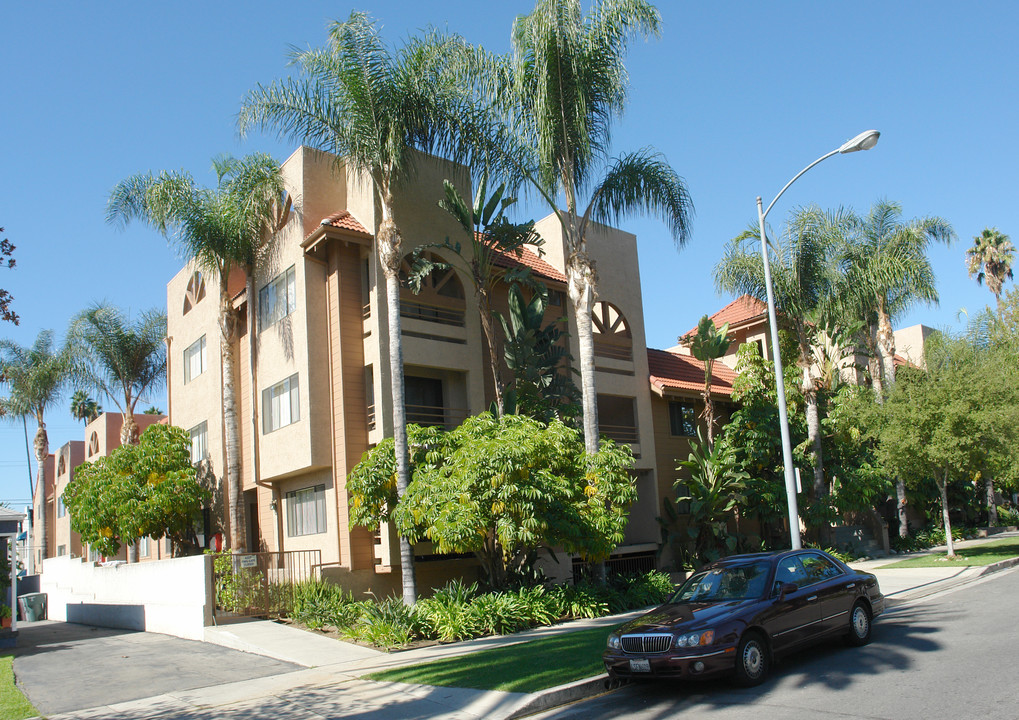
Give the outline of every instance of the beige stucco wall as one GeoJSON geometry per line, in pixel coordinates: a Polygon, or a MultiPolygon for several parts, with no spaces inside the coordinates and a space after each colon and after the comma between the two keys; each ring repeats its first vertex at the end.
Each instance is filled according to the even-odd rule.
{"type": "Polygon", "coordinates": [[[55,552],[54,555],[70,555],[76,557],[80,557],[82,553],[80,535],[71,529],[71,518],[69,513],[65,512],[63,517],[56,517],[59,512],[60,500],[74,476],[74,469],[84,461],[85,445],[83,441],[70,441],[61,447],[55,454],[56,466],[58,471],[55,478],[55,488],[54,497],[56,505],[55,520],[53,529],[54,537],[54,547],[58,550],[63,547],[64,553],[55,552]]]}

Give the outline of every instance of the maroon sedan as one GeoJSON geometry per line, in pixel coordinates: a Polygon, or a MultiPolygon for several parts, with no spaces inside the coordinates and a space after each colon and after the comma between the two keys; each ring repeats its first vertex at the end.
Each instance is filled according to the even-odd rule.
{"type": "Polygon", "coordinates": [[[701,679],[734,672],[738,683],[752,686],[764,680],[774,657],[827,637],[842,636],[853,646],[869,643],[872,620],[884,610],[885,602],[874,575],[856,571],[818,549],[786,552],[732,556],[708,565],[690,577],[665,604],[613,631],[602,659],[611,678],[670,678],[701,679]]]}

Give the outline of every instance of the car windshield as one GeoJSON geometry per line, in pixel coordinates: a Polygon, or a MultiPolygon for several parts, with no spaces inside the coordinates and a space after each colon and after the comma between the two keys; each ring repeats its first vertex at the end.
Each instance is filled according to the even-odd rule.
{"type": "Polygon", "coordinates": [[[693,602],[714,602],[749,599],[760,597],[764,592],[770,566],[770,562],[764,560],[746,564],[710,569],[697,573],[689,578],[679,589],[669,601],[674,604],[693,602]]]}

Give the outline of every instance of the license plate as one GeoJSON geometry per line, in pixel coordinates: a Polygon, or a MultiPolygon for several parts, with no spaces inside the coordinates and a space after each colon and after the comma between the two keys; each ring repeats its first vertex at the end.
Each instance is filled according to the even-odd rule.
{"type": "Polygon", "coordinates": [[[648,659],[630,659],[629,662],[630,672],[650,672],[650,663],[648,659]]]}

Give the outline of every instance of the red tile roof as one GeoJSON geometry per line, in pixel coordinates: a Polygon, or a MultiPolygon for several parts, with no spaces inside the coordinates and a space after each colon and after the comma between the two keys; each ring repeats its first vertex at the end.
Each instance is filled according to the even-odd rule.
{"type": "Polygon", "coordinates": [[[500,267],[509,268],[524,266],[530,269],[536,274],[544,278],[558,282],[566,283],[567,279],[565,275],[553,266],[541,259],[537,254],[530,250],[522,247],[517,251],[496,254],[494,263],[500,267]]]}
{"type": "Polygon", "coordinates": [[[322,219],[320,225],[342,229],[366,236],[371,237],[371,233],[355,218],[347,211],[343,210],[332,214],[322,219]]]}
{"type": "MultiPolygon", "coordinates": [[[[702,362],[691,356],[649,348],[647,352],[651,385],[661,394],[668,390],[684,390],[700,392],[704,389],[704,366],[702,362]]],[[[737,374],[721,362],[715,362],[712,369],[712,393],[731,397],[733,389],[732,384],[737,374]]]]}
{"type": "MultiPolygon", "coordinates": [[[[716,328],[728,322],[731,326],[742,324],[767,315],[767,304],[749,295],[745,294],[733,301],[711,316],[716,328]]],[[[697,333],[697,328],[694,327],[680,338],[697,333]]]]}

